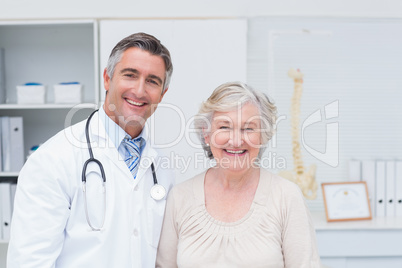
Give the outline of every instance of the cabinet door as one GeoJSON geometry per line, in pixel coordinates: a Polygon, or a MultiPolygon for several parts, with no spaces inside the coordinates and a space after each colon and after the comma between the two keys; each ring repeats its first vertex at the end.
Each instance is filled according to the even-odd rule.
{"type": "MultiPolygon", "coordinates": [[[[246,81],[247,47],[247,20],[240,19],[238,20],[138,20],[100,21],[100,67],[102,75],[110,53],[115,44],[124,37],[136,32],[145,32],[153,35],[160,40],[169,50],[171,54],[174,68],[171,83],[167,92],[154,117],[149,120],[156,146],[165,151],[169,158],[163,163],[155,163],[166,166],[168,162],[176,166],[171,166],[176,172],[177,183],[205,169],[207,164],[198,140],[193,133],[189,133],[193,116],[197,113],[200,103],[207,99],[215,88],[224,82],[233,81],[246,81]]],[[[104,99],[104,89],[102,80],[101,91],[101,98],[104,99]]]]}

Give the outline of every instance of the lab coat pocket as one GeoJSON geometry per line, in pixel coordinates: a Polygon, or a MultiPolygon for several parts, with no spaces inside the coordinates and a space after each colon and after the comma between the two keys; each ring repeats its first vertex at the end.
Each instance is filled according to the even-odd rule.
{"type": "Polygon", "coordinates": [[[164,214],[165,208],[166,200],[162,200],[158,201],[152,200],[152,205],[148,208],[147,213],[148,211],[148,223],[149,225],[147,238],[148,242],[152,247],[157,248],[159,242],[161,231],[164,214]]]}

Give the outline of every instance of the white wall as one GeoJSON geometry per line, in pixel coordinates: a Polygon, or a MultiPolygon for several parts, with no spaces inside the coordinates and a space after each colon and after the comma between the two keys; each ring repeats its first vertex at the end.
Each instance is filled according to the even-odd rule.
{"type": "MultiPolygon", "coordinates": [[[[301,98],[300,125],[300,132],[304,134],[304,139],[300,139],[302,156],[306,168],[313,164],[317,165],[316,178],[319,183],[326,182],[349,181],[349,163],[351,159],[364,160],[389,160],[402,158],[402,128],[399,123],[402,112],[401,102],[402,74],[402,52],[402,20],[378,19],[266,18],[254,18],[248,20],[248,59],[247,82],[254,87],[268,93],[276,103],[281,118],[272,147],[266,151],[267,159],[266,163],[272,168],[281,169],[285,162],[287,170],[292,170],[294,166],[292,152],[290,103],[293,93],[293,81],[286,75],[290,68],[299,68],[304,74],[303,94],[301,98]],[[322,120],[302,129],[302,124],[311,119],[316,112],[321,112],[322,120]],[[328,118],[325,110],[329,104],[337,102],[337,112],[334,117],[328,118]],[[337,127],[337,131],[328,131],[330,124],[337,127]],[[328,157],[336,162],[331,164],[328,157]]],[[[320,210],[324,208],[320,188],[317,199],[310,203],[310,208],[320,210]]]]}
{"type": "Polygon", "coordinates": [[[105,0],[67,0],[63,1],[47,0],[0,0],[0,19],[41,19],[64,18],[184,18],[207,17],[244,17],[267,16],[291,16],[358,17],[402,17],[402,1],[398,0],[205,0],[201,1],[175,0],[136,1],[118,0],[111,1],[105,0]]]}
{"type": "MultiPolygon", "coordinates": [[[[217,86],[228,81],[246,81],[247,51],[247,21],[243,19],[227,20],[219,20],[102,20],[99,25],[100,33],[100,64],[103,69],[107,62],[111,50],[119,40],[134,32],[143,31],[158,37],[165,46],[169,48],[171,54],[174,67],[173,75],[169,89],[153,116],[147,122],[150,126],[152,145],[163,152],[163,156],[158,162],[154,162],[155,167],[170,167],[175,171],[177,184],[205,170],[209,165],[200,144],[197,136],[193,131],[193,117],[197,112],[202,101],[206,100],[217,86]]],[[[104,89],[100,95],[104,97],[104,89]]]]}
{"type": "MultiPolygon", "coordinates": [[[[247,81],[256,88],[262,90],[269,88],[268,81],[268,67],[267,32],[268,27],[264,24],[265,32],[254,27],[262,17],[278,18],[291,17],[297,20],[301,17],[316,18],[335,18],[336,22],[347,26],[343,18],[402,18],[402,1],[398,0],[257,0],[207,0],[199,1],[179,0],[131,1],[119,0],[109,1],[101,0],[71,1],[37,0],[0,0],[0,20],[15,19],[63,19],[67,18],[132,19],[138,19],[145,18],[149,19],[184,18],[194,19],[209,18],[228,18],[239,17],[248,19],[248,45],[247,81]],[[257,50],[253,51],[253,46],[258,46],[257,50]]],[[[319,166],[317,173],[320,180],[340,180],[347,175],[347,161],[350,157],[365,158],[381,157],[386,158],[400,157],[399,153],[401,142],[394,147],[375,146],[371,145],[378,141],[377,136],[385,137],[389,140],[390,135],[400,135],[402,128],[391,129],[393,125],[383,121],[374,121],[388,126],[380,128],[382,132],[367,131],[372,136],[361,135],[362,139],[355,133],[350,133],[355,121],[348,119],[341,122],[341,131],[340,141],[344,155],[340,159],[340,166],[336,169],[330,169],[326,166],[319,166]],[[362,146],[362,150],[356,150],[358,146],[362,146]],[[353,136],[356,140],[349,140],[353,136]],[[362,140],[367,143],[358,142],[362,140]]],[[[378,110],[391,113],[396,116],[400,115],[400,108],[394,110],[401,95],[397,92],[388,95],[394,106],[386,106],[389,100],[385,100],[385,108],[378,110]]],[[[343,97],[351,92],[333,90],[331,94],[338,93],[346,100],[340,103],[340,111],[350,111],[346,108],[353,109],[353,103],[349,106],[344,106],[360,97],[359,92],[350,99],[343,97]]],[[[278,93],[274,97],[280,107],[280,111],[287,111],[288,98],[278,93]]],[[[292,28],[299,29],[320,29],[324,26],[319,22],[311,26],[298,25],[292,28]]],[[[307,102],[302,106],[311,109],[303,112],[309,113],[318,106],[312,106],[307,102]]],[[[378,75],[367,75],[366,83],[378,75]]],[[[401,74],[399,66],[391,69],[401,74]]],[[[356,128],[359,132],[364,132],[367,128],[356,128]]],[[[387,72],[389,67],[385,66],[380,71],[387,72]]],[[[285,77],[289,88],[292,83],[285,77]]],[[[307,158],[306,164],[314,162],[307,158]]],[[[308,96],[308,90],[304,96],[304,101],[308,96]]],[[[344,112],[340,119],[346,118],[344,112]]],[[[377,107],[374,100],[372,106],[377,107]]],[[[364,109],[369,109],[365,103],[364,109]]],[[[285,148],[288,153],[291,148],[285,148]]],[[[350,40],[355,40],[356,35],[350,40]]],[[[383,115],[379,112],[378,117],[383,115]]]]}

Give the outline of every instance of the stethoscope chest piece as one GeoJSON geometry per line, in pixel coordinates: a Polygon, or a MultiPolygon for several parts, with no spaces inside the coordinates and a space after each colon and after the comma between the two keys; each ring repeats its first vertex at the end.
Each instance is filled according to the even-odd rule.
{"type": "Polygon", "coordinates": [[[166,196],[166,190],[162,185],[158,184],[154,184],[151,189],[150,193],[152,198],[157,201],[161,200],[162,199],[166,196]]]}

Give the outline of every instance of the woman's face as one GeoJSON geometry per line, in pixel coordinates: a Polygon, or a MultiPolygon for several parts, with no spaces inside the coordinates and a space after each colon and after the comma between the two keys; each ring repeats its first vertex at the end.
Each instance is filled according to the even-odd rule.
{"type": "Polygon", "coordinates": [[[211,126],[211,131],[205,135],[205,142],[210,145],[211,150],[218,167],[230,172],[245,172],[254,166],[254,163],[258,156],[259,150],[261,146],[261,123],[259,110],[255,105],[248,103],[239,108],[228,112],[215,112],[212,119],[211,126]]]}

